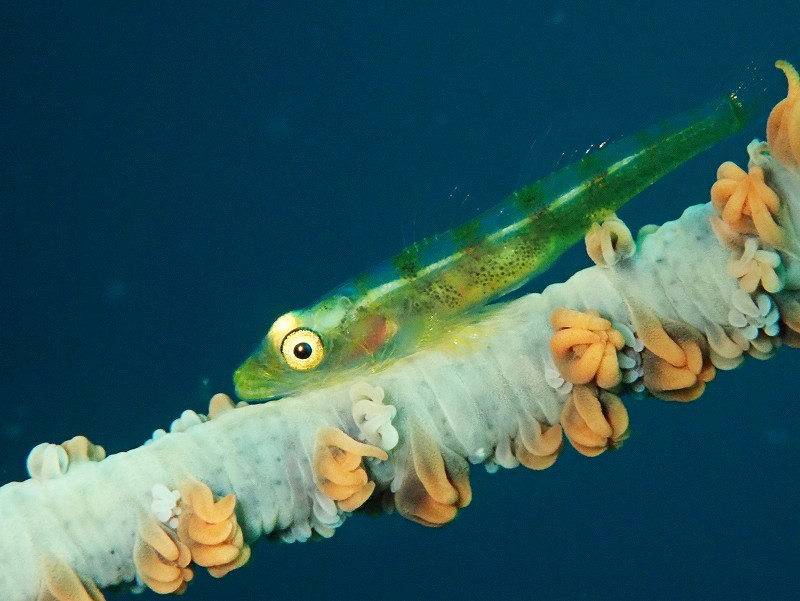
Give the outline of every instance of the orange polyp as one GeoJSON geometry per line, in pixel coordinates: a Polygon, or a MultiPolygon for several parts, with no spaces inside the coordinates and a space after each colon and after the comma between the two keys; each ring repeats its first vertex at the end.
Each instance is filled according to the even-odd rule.
{"type": "Polygon", "coordinates": [[[177,567],[163,562],[158,556],[154,549],[149,547],[145,547],[140,556],[139,565],[141,575],[149,579],[165,583],[177,581],[180,577],[182,571],[177,567]]]}
{"type": "Polygon", "coordinates": [[[89,439],[84,436],[76,436],[71,439],[62,443],[62,447],[66,450],[71,462],[82,461],[100,461],[106,457],[106,453],[103,447],[93,444],[89,439]]]}
{"type": "Polygon", "coordinates": [[[621,382],[621,373],[615,352],[624,347],[624,340],[621,334],[613,328],[608,320],[601,318],[593,312],[584,313],[564,308],[559,308],[554,310],[551,316],[551,323],[556,330],[550,340],[550,349],[555,364],[564,379],[574,384],[587,384],[594,381],[603,388],[612,388],[621,382]]]}
{"type": "Polygon", "coordinates": [[[366,457],[373,457],[385,462],[388,458],[387,453],[381,449],[372,445],[359,442],[346,434],[337,428],[330,427],[322,429],[318,435],[320,443],[340,449],[345,452],[366,457]]]}
{"type": "Polygon", "coordinates": [[[554,336],[558,342],[557,347],[566,349],[572,346],[579,346],[583,345],[587,346],[598,343],[602,341],[601,337],[596,333],[588,329],[585,329],[579,326],[564,326],[564,329],[559,329],[554,336]]]}
{"type": "Polygon", "coordinates": [[[591,457],[597,456],[609,448],[618,448],[627,436],[629,421],[627,411],[618,396],[604,391],[598,391],[590,386],[574,386],[562,411],[561,421],[565,434],[574,448],[583,455],[591,457]]]}
{"type": "Polygon", "coordinates": [[[703,359],[702,352],[696,341],[692,340],[687,340],[683,346],[686,356],[686,364],[690,371],[694,373],[699,374],[703,368],[703,359]]]}
{"type": "Polygon", "coordinates": [[[190,481],[181,486],[181,498],[192,508],[193,512],[200,516],[204,521],[216,523],[225,519],[231,515],[235,506],[236,501],[234,495],[228,495],[215,502],[211,489],[206,485],[200,482],[194,481],[190,481]]]}
{"type": "Polygon", "coordinates": [[[154,520],[148,519],[140,526],[139,535],[143,541],[167,561],[174,562],[178,560],[180,553],[178,547],[173,539],[168,535],[160,524],[154,520]]]}
{"type": "Polygon", "coordinates": [[[598,337],[592,336],[595,340],[591,343],[570,344],[570,339],[575,340],[591,333],[586,332],[562,331],[555,333],[551,339],[551,351],[560,373],[565,379],[575,384],[585,384],[592,380],[596,374],[603,356],[602,340],[598,337]]]}
{"type": "Polygon", "coordinates": [[[234,542],[235,546],[241,546],[241,552],[233,561],[223,564],[215,566],[208,566],[207,570],[212,577],[216,578],[220,578],[226,575],[231,571],[240,567],[246,564],[250,557],[251,553],[250,547],[246,545],[243,545],[241,530],[240,529],[238,535],[234,542]]]}
{"type": "Polygon", "coordinates": [[[428,436],[415,436],[412,432],[412,452],[415,471],[420,481],[429,495],[437,502],[444,505],[454,505],[457,501],[459,496],[457,491],[448,480],[443,458],[435,444],[428,436]]]}
{"type": "Polygon", "coordinates": [[[454,519],[457,513],[457,509],[453,505],[441,504],[430,498],[420,506],[419,518],[420,517],[431,524],[438,525],[442,525],[454,519]]]}
{"type": "Polygon", "coordinates": [[[317,488],[324,494],[338,503],[339,510],[354,511],[366,501],[375,489],[375,483],[368,481],[368,476],[362,464],[363,457],[369,456],[384,460],[388,459],[388,455],[382,449],[356,441],[337,428],[324,428],[319,432],[312,467],[317,488]]]}
{"type": "Polygon", "coordinates": [[[451,520],[456,516],[458,509],[466,506],[471,502],[472,494],[469,478],[469,466],[463,457],[446,448],[440,448],[427,430],[418,422],[411,430],[411,438],[410,453],[402,466],[405,471],[400,488],[396,491],[394,499],[398,511],[404,516],[421,524],[429,526],[439,526],[451,520]]]}
{"type": "Polygon", "coordinates": [[[360,488],[367,484],[368,480],[368,476],[364,470],[359,468],[351,472],[341,470],[332,470],[325,473],[333,483],[344,487],[353,487],[360,488]]]}
{"type": "MultiPolygon", "coordinates": [[[[331,483],[344,488],[353,487],[362,487],[367,481],[367,476],[363,469],[360,469],[361,464],[361,460],[360,456],[355,456],[358,460],[353,467],[348,468],[334,459],[332,455],[329,447],[324,447],[319,450],[319,458],[316,463],[318,472],[331,483]]],[[[352,465],[353,461],[347,461],[347,465],[352,465]]]]}
{"type": "Polygon", "coordinates": [[[627,438],[630,422],[627,410],[619,397],[608,393],[604,393],[600,395],[604,403],[605,414],[612,429],[611,439],[614,445],[618,445],[627,438]]]}
{"type": "Polygon", "coordinates": [[[663,391],[673,391],[691,387],[695,385],[697,381],[696,374],[687,369],[673,366],[665,362],[660,362],[653,366],[653,373],[651,373],[651,378],[659,383],[658,388],[663,391]]]}
{"type": "Polygon", "coordinates": [[[214,502],[212,491],[207,486],[198,482],[193,482],[182,488],[182,496],[190,507],[191,505],[192,513],[205,522],[213,524],[219,523],[229,518],[233,515],[236,503],[235,496],[230,494],[214,502]]]}
{"type": "Polygon", "coordinates": [[[154,518],[149,517],[140,527],[134,550],[134,563],[140,579],[150,588],[159,594],[178,593],[185,589],[186,583],[193,578],[193,571],[187,567],[192,557],[183,543],[174,541],[154,518]],[[165,549],[173,559],[168,560],[152,545],[147,541],[153,541],[159,549],[165,549]],[[170,545],[161,536],[156,534],[158,528],[169,540],[170,545]]]}
{"type": "Polygon", "coordinates": [[[578,386],[573,389],[572,400],[574,408],[589,430],[602,439],[608,439],[612,434],[612,429],[610,425],[603,414],[602,408],[597,398],[588,387],[582,386],[578,386]]]}
{"type": "Polygon", "coordinates": [[[794,67],[786,61],[776,61],[775,66],[783,71],[786,76],[788,84],[788,90],[787,97],[779,102],[770,113],[767,124],[767,142],[771,153],[786,167],[797,169],[800,165],[800,77],[794,67]]]}
{"type": "Polygon", "coordinates": [[[775,216],[779,213],[781,204],[778,196],[764,181],[765,175],[763,169],[757,165],[752,165],[747,173],[731,162],[724,162],[718,170],[718,180],[712,185],[711,192],[712,203],[721,216],[723,221],[737,232],[744,234],[757,234],[765,242],[774,247],[780,247],[785,237],[783,230],[775,221],[775,216]]]}
{"type": "Polygon", "coordinates": [[[233,544],[220,544],[211,546],[199,545],[192,549],[192,557],[194,562],[199,565],[205,567],[224,564],[231,562],[239,555],[241,549],[233,544]]]}
{"type": "MultiPolygon", "coordinates": [[[[142,579],[150,589],[159,594],[168,594],[173,593],[178,594],[185,583],[179,572],[179,574],[174,579],[168,580],[159,580],[148,575],[143,578],[142,579]]],[[[153,564],[157,563],[157,559],[152,561],[153,564]]],[[[144,572],[139,575],[144,576],[144,572]]]]}
{"type": "Polygon", "coordinates": [[[469,479],[469,473],[465,471],[459,475],[452,475],[451,477],[452,483],[458,494],[458,498],[457,507],[462,508],[467,506],[471,503],[472,497],[472,491],[469,479]]]}
{"type": "Polygon", "coordinates": [[[672,323],[669,334],[654,316],[638,314],[636,321],[642,323],[647,322],[648,328],[639,329],[638,333],[645,347],[642,357],[644,384],[654,396],[665,400],[688,401],[693,400],[700,396],[705,388],[705,384],[715,377],[716,371],[710,361],[705,340],[700,333],[685,325],[672,323]]]}
{"type": "Polygon", "coordinates": [[[578,328],[586,330],[606,330],[611,327],[611,323],[607,320],[594,313],[583,312],[563,307],[555,309],[551,315],[551,323],[554,328],[578,328]]]}
{"type": "Polygon", "coordinates": [[[702,335],[685,326],[674,326],[672,330],[677,341],[672,339],[659,323],[656,328],[653,321],[647,331],[639,333],[646,348],[642,355],[642,365],[644,369],[644,384],[654,396],[665,400],[678,401],[692,401],[703,393],[706,383],[711,381],[716,374],[716,370],[709,360],[702,335]],[[674,357],[672,345],[677,346],[682,356],[674,357]],[[664,344],[666,336],[673,344],[664,344]],[[670,356],[671,360],[664,359],[664,355],[670,356]],[[670,352],[663,352],[666,347],[670,352]]]}
{"type": "MultiPolygon", "coordinates": [[[[145,583],[159,593],[178,583],[177,593],[193,575],[187,567],[190,561],[207,568],[217,577],[221,576],[246,562],[250,555],[249,547],[245,542],[235,514],[236,498],[232,493],[216,500],[210,488],[202,482],[188,481],[181,486],[181,507],[176,536],[180,558],[172,564],[181,569],[181,578],[169,580],[169,584],[157,584],[162,578],[153,578],[145,583]]],[[[138,548],[139,561],[136,568],[144,573],[152,573],[154,569],[148,551],[151,547],[140,544],[138,548]]],[[[154,539],[148,526],[140,528],[148,540],[154,539]]],[[[163,564],[163,559],[155,558],[163,564]]],[[[163,576],[171,576],[166,571],[163,576]]]]}
{"type": "Polygon", "coordinates": [[[457,513],[457,507],[452,504],[444,504],[437,501],[429,494],[415,472],[413,470],[405,476],[403,484],[395,495],[395,504],[399,512],[405,517],[423,525],[434,527],[440,526],[454,519],[457,513]]]}
{"type": "MultiPolygon", "coordinates": [[[[619,384],[621,380],[621,373],[616,355],[617,347],[614,343],[603,345],[603,355],[599,364],[595,380],[598,386],[602,388],[611,388],[619,384]]],[[[624,344],[624,342],[619,345],[620,350],[624,344]]]]}
{"type": "Polygon", "coordinates": [[[374,482],[368,481],[354,493],[346,497],[339,499],[339,507],[344,511],[352,512],[359,508],[371,496],[374,491],[376,486],[374,482]]]}
{"type": "Polygon", "coordinates": [[[622,260],[630,257],[634,254],[636,246],[628,228],[615,214],[604,220],[602,224],[594,223],[584,237],[587,253],[596,265],[603,267],[610,267],[622,260]]]}
{"type": "Polygon", "coordinates": [[[548,468],[555,462],[563,444],[562,428],[560,424],[545,427],[537,421],[531,419],[530,423],[520,422],[518,434],[514,442],[514,455],[521,464],[529,469],[540,470],[548,468]]]}
{"type": "Polygon", "coordinates": [[[210,400],[208,414],[209,419],[214,419],[220,415],[234,408],[233,402],[229,396],[223,393],[216,393],[210,400]]]}
{"type": "Polygon", "coordinates": [[[574,404],[570,403],[565,405],[562,415],[562,425],[568,439],[576,449],[582,452],[585,448],[597,449],[598,453],[605,449],[605,442],[607,438],[591,430],[580,417],[575,410],[574,404]]]}
{"type": "Polygon", "coordinates": [[[203,545],[216,545],[221,543],[229,537],[233,530],[233,524],[228,520],[215,524],[197,520],[190,520],[188,528],[188,532],[194,541],[203,545]]]}
{"type": "Polygon", "coordinates": [[[658,319],[653,315],[649,313],[640,312],[634,314],[634,319],[638,336],[648,350],[661,359],[675,366],[682,366],[686,364],[686,357],[683,350],[666,332],[658,319]]]}
{"type": "Polygon", "coordinates": [[[37,601],[105,601],[105,598],[94,583],[90,581],[85,581],[78,577],[74,570],[60,561],[52,557],[46,557],[42,563],[43,588],[38,597],[37,601]]]}
{"type": "Polygon", "coordinates": [[[792,348],[800,348],[800,301],[787,296],[779,296],[776,301],[779,307],[783,326],[781,334],[782,341],[788,346],[792,348]]]}
{"type": "Polygon", "coordinates": [[[721,186],[729,188],[729,195],[732,194],[736,187],[736,182],[746,177],[746,172],[732,161],[724,161],[719,167],[717,171],[717,179],[720,185],[721,186]]]}
{"type": "Polygon", "coordinates": [[[453,520],[457,514],[457,509],[452,505],[441,504],[431,497],[425,496],[415,508],[416,513],[411,517],[423,525],[435,527],[443,525],[453,520]]]}
{"type": "Polygon", "coordinates": [[[563,444],[563,436],[561,424],[555,424],[541,430],[541,434],[538,438],[535,445],[535,449],[544,456],[547,455],[557,454],[560,450],[563,444]]]}
{"type": "MultiPolygon", "coordinates": [[[[316,483],[318,489],[331,499],[335,501],[345,501],[358,494],[358,493],[364,486],[350,485],[340,485],[332,482],[324,477],[321,477],[316,483]]],[[[369,485],[367,481],[364,485],[365,486],[369,485]]]]}
{"type": "Polygon", "coordinates": [[[335,446],[329,446],[328,448],[332,458],[336,465],[336,469],[343,470],[350,472],[361,466],[362,456],[359,454],[351,452],[346,452],[335,446]]]}

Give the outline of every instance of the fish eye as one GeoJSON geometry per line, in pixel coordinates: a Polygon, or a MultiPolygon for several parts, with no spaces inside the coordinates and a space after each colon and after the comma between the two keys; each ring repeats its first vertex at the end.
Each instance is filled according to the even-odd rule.
{"type": "Polygon", "coordinates": [[[310,344],[306,342],[300,342],[293,348],[292,352],[295,357],[300,360],[306,360],[310,358],[312,354],[312,348],[310,344]]]}
{"type": "Polygon", "coordinates": [[[321,361],[324,355],[324,347],[320,337],[315,331],[308,329],[302,328],[291,331],[283,340],[281,347],[281,354],[288,365],[293,369],[299,371],[305,371],[315,368],[321,361]]]}

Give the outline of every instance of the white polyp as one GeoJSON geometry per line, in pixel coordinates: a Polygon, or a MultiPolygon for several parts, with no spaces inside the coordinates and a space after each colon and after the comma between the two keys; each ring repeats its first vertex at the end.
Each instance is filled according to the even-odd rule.
{"type": "Polygon", "coordinates": [[[738,279],[740,286],[745,292],[750,293],[754,292],[761,280],[762,274],[760,265],[754,258],[758,249],[758,239],[754,237],[746,237],[742,253],[740,257],[732,257],[728,263],[728,273],[733,277],[738,279]]]}
{"type": "Polygon", "coordinates": [[[779,332],[779,320],[780,314],[778,308],[767,294],[758,294],[754,299],[745,293],[745,298],[735,292],[732,301],[733,307],[729,313],[729,322],[740,330],[741,334],[747,339],[753,341],[762,330],[767,336],[776,336],[779,332]]]}
{"type": "Polygon", "coordinates": [[[317,487],[312,485],[308,490],[308,497],[311,502],[310,506],[304,505],[310,513],[299,512],[302,514],[295,517],[294,521],[279,533],[279,538],[285,543],[304,542],[315,533],[324,538],[330,538],[338,527],[345,521],[345,513],[339,510],[335,502],[320,491],[317,487]]]}
{"type": "Polygon", "coordinates": [[[359,436],[363,441],[387,451],[392,449],[399,443],[399,434],[392,421],[396,415],[396,407],[382,404],[384,397],[383,388],[371,386],[365,382],[358,382],[351,387],[349,394],[353,402],[352,411],[352,416],[359,431],[359,436]]]}
{"type": "Polygon", "coordinates": [[[167,434],[166,430],[160,428],[155,430],[154,430],[152,434],[150,439],[146,440],[144,444],[147,445],[153,442],[158,440],[167,434]]]}
{"type": "Polygon", "coordinates": [[[745,328],[748,324],[746,316],[735,308],[731,308],[729,312],[728,318],[729,324],[738,329],[745,328]]]}
{"type": "Polygon", "coordinates": [[[646,237],[652,234],[657,232],[660,226],[656,224],[648,224],[641,227],[637,233],[637,243],[641,244],[646,237]]]}
{"type": "Polygon", "coordinates": [[[313,527],[317,534],[323,538],[327,539],[331,538],[334,534],[336,529],[335,527],[329,527],[320,525],[313,527]]]}
{"type": "Polygon", "coordinates": [[[761,264],[761,284],[767,293],[776,293],[784,289],[785,281],[784,272],[781,263],[780,255],[772,251],[758,250],[755,260],[761,264]],[[777,264],[773,265],[774,264],[777,260],[777,264]]]}
{"type": "Polygon", "coordinates": [[[190,428],[205,422],[208,418],[204,415],[198,413],[188,408],[187,410],[183,411],[180,417],[173,421],[170,427],[170,432],[184,432],[190,428]]]}
{"type": "Polygon", "coordinates": [[[774,269],[779,267],[782,261],[779,254],[775,251],[763,249],[758,249],[755,254],[754,259],[759,262],[768,265],[774,269]]]}
{"type": "Polygon", "coordinates": [[[469,462],[473,464],[477,464],[485,462],[490,455],[490,452],[485,448],[481,447],[474,450],[469,454],[467,458],[469,462]]]}
{"type": "Polygon", "coordinates": [[[645,387],[643,381],[640,379],[632,384],[631,385],[631,391],[634,393],[639,394],[643,394],[645,391],[645,387]]]}
{"type": "Polygon", "coordinates": [[[633,347],[637,340],[633,331],[627,324],[621,322],[615,321],[611,322],[613,328],[619,332],[623,338],[625,346],[629,347],[633,347]]]}
{"type": "Polygon", "coordinates": [[[733,309],[744,316],[751,315],[757,315],[757,308],[750,294],[740,289],[733,292],[731,296],[731,305],[733,309]]]}
{"type": "Polygon", "coordinates": [[[734,343],[731,345],[737,349],[737,353],[733,356],[727,356],[721,355],[712,347],[710,354],[712,364],[718,369],[723,370],[733,370],[741,364],[743,359],[741,350],[737,344],[734,343]]]}
{"type": "Polygon", "coordinates": [[[546,383],[557,392],[565,396],[571,392],[573,385],[572,383],[564,379],[553,363],[546,363],[544,367],[544,378],[546,383]]]}
{"type": "Polygon", "coordinates": [[[559,371],[558,371],[553,364],[549,364],[544,366],[544,376],[547,383],[551,388],[556,389],[563,384],[564,380],[559,371]]]}
{"type": "Polygon", "coordinates": [[[315,522],[322,526],[331,527],[335,528],[344,521],[334,501],[315,488],[312,493],[312,517],[315,522]]]}
{"type": "Polygon", "coordinates": [[[158,483],[152,486],[151,492],[153,499],[150,505],[151,512],[160,522],[173,528],[177,528],[177,518],[181,512],[178,502],[181,496],[179,491],[170,489],[162,483],[158,483]]]}
{"type": "Polygon", "coordinates": [[[494,457],[489,457],[483,464],[484,467],[487,473],[494,474],[498,472],[500,467],[496,461],[494,457]]]}
{"type": "Polygon", "coordinates": [[[742,350],[736,342],[731,337],[727,331],[717,324],[705,331],[711,351],[711,355],[714,365],[722,369],[731,369],[741,363],[742,357],[742,350]]]}
{"type": "Polygon", "coordinates": [[[33,448],[30,452],[27,458],[26,465],[28,473],[31,477],[40,480],[45,480],[55,478],[63,475],[67,473],[69,466],[69,457],[65,449],[60,445],[49,443],[41,443],[33,448]]]}
{"type": "Polygon", "coordinates": [[[393,471],[392,478],[389,483],[389,491],[392,493],[396,493],[402,486],[405,480],[406,475],[408,470],[398,469],[393,471]]]}
{"type": "Polygon", "coordinates": [[[742,256],[740,260],[743,264],[744,263],[751,261],[756,255],[759,245],[759,239],[753,236],[750,236],[745,239],[745,244],[742,256]]]}
{"type": "Polygon", "coordinates": [[[634,392],[640,392],[644,390],[642,379],[644,372],[642,361],[641,353],[644,349],[644,345],[641,341],[625,323],[613,322],[612,325],[622,335],[625,345],[616,355],[621,374],[621,382],[634,392]]]}
{"type": "MultiPolygon", "coordinates": [[[[510,437],[506,436],[502,436],[499,441],[495,450],[493,459],[496,464],[507,469],[511,469],[517,467],[519,463],[512,450],[510,437]]],[[[487,465],[487,472],[488,468],[488,462],[487,465]]]]}
{"type": "Polygon", "coordinates": [[[628,370],[632,369],[636,367],[636,360],[632,357],[624,352],[625,348],[623,351],[618,352],[617,355],[618,363],[621,370],[628,370]]]}
{"type": "Polygon", "coordinates": [[[752,355],[754,350],[758,355],[769,355],[776,349],[776,345],[773,341],[773,339],[767,336],[761,336],[751,341],[752,348],[751,353],[752,355]]]}
{"type": "Polygon", "coordinates": [[[356,402],[363,399],[368,399],[378,403],[382,403],[385,395],[383,388],[370,385],[370,384],[365,381],[358,381],[349,388],[349,394],[351,401],[356,402]]]}
{"type": "Polygon", "coordinates": [[[731,340],[735,342],[744,353],[751,347],[752,338],[748,338],[744,335],[751,333],[745,328],[735,328],[731,331],[730,336],[731,340]]]}
{"type": "Polygon", "coordinates": [[[208,417],[203,414],[199,414],[189,408],[182,412],[179,418],[175,419],[171,424],[168,431],[162,428],[154,430],[150,438],[143,444],[147,445],[165,436],[170,433],[184,432],[195,426],[208,421],[208,417]]]}
{"type": "Polygon", "coordinates": [[[631,384],[637,381],[642,375],[642,373],[640,373],[635,370],[631,369],[632,370],[627,370],[623,372],[622,377],[622,382],[626,384],[631,384]]]}
{"type": "Polygon", "coordinates": [[[282,541],[286,543],[305,542],[312,536],[312,528],[310,522],[296,522],[289,527],[288,529],[281,533],[280,537],[282,541]]]}

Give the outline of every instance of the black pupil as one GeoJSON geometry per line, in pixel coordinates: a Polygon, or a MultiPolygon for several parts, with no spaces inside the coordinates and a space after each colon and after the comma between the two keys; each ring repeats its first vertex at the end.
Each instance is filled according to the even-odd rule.
{"type": "Polygon", "coordinates": [[[293,352],[295,357],[302,360],[307,359],[311,356],[312,352],[312,348],[310,344],[306,342],[302,342],[295,345],[293,352]]]}

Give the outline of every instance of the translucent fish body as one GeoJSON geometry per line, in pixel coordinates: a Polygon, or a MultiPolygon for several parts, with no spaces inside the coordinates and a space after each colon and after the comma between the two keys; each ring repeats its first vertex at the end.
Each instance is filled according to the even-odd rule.
{"type": "Polygon", "coordinates": [[[309,307],[278,317],[255,353],[236,371],[234,379],[238,396],[251,400],[274,398],[311,387],[334,382],[350,370],[371,364],[376,370],[390,360],[400,358],[433,342],[448,332],[448,325],[464,319],[471,311],[519,287],[548,268],[565,250],[581,239],[590,226],[613,213],[641,191],[700,152],[742,128],[750,112],[733,93],[613,143],[517,191],[485,213],[459,227],[412,244],[396,256],[346,282],[309,307]],[[302,363],[313,355],[313,363],[302,363]],[[294,362],[296,352],[303,360],[294,362]]]}

